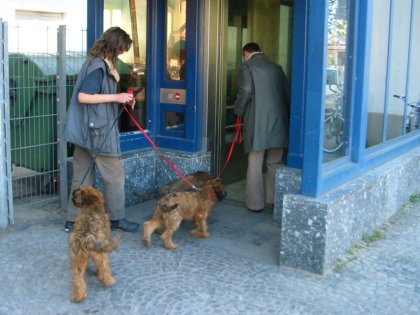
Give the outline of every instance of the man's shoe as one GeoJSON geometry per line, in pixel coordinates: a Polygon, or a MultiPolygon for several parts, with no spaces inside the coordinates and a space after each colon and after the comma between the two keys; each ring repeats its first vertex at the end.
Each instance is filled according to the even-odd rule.
{"type": "Polygon", "coordinates": [[[74,226],[74,222],[72,221],[66,221],[65,224],[64,228],[65,232],[70,232],[72,231],[74,226]]]}
{"type": "Polygon", "coordinates": [[[248,211],[255,213],[259,213],[263,212],[264,209],[260,209],[256,210],[248,208],[248,211]]]}
{"type": "Polygon", "coordinates": [[[136,222],[131,222],[124,218],[125,219],[117,220],[111,220],[111,229],[114,230],[129,232],[134,232],[139,228],[139,224],[135,223],[136,222]]]}

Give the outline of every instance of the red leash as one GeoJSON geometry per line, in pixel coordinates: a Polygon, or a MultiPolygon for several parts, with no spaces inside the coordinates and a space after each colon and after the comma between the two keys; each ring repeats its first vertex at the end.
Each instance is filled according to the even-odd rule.
{"type": "Polygon", "coordinates": [[[146,138],[150,143],[163,158],[174,171],[190,186],[194,189],[198,189],[177,169],[173,164],[161,151],[147,134],[145,131],[138,123],[129,111],[125,105],[124,107],[125,111],[126,111],[130,118],[133,122],[146,138]]]}
{"type": "MultiPolygon", "coordinates": [[[[161,151],[152,140],[145,131],[138,123],[129,111],[125,105],[124,107],[125,111],[126,111],[130,118],[136,126],[139,129],[149,142],[163,158],[174,171],[190,186],[194,189],[197,189],[173,164],[161,151]]],[[[222,174],[226,168],[230,159],[232,155],[235,144],[240,144],[243,140],[241,126],[242,121],[242,117],[238,116],[236,120],[236,126],[235,135],[232,142],[228,156],[222,169],[219,173],[217,179],[220,179],[222,174]]]]}
{"type": "Polygon", "coordinates": [[[222,174],[224,171],[232,155],[234,147],[236,143],[238,144],[242,143],[243,138],[242,136],[242,132],[241,128],[242,118],[241,116],[237,116],[236,121],[236,128],[235,135],[232,142],[229,153],[224,165],[217,178],[220,179],[222,174]]]}

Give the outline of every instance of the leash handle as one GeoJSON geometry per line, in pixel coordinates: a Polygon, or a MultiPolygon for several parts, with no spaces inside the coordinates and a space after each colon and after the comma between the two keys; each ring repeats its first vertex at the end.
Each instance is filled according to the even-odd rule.
{"type": "Polygon", "coordinates": [[[131,88],[130,87],[127,91],[127,93],[134,95],[132,96],[135,97],[143,90],[143,87],[140,87],[134,90],[131,88]]]}
{"type": "Polygon", "coordinates": [[[145,131],[138,123],[126,107],[124,106],[125,111],[126,111],[130,118],[136,126],[139,129],[149,142],[162,157],[175,172],[191,187],[194,189],[198,188],[190,182],[175,166],[161,151],[152,140],[145,131]]]}
{"type": "Polygon", "coordinates": [[[243,140],[241,126],[242,122],[242,118],[241,116],[237,116],[236,121],[236,126],[235,135],[232,142],[229,152],[228,156],[223,167],[219,173],[219,174],[216,179],[220,179],[227,166],[230,159],[232,155],[235,144],[239,144],[242,143],[243,140]]]}

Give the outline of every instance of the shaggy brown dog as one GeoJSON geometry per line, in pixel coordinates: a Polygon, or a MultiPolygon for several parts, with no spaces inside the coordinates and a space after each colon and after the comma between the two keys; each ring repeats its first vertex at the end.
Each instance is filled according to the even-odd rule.
{"type": "Polygon", "coordinates": [[[161,198],[157,203],[154,209],[154,214],[153,219],[144,223],[144,227],[143,242],[146,247],[149,247],[151,242],[151,234],[162,226],[167,227],[161,237],[164,242],[165,249],[174,249],[178,247],[172,240],[172,236],[179,227],[183,220],[192,221],[193,227],[192,236],[197,237],[208,238],[212,235],[207,231],[207,224],[206,219],[210,216],[212,208],[217,201],[223,199],[226,194],[224,186],[220,180],[211,180],[207,185],[202,188],[197,190],[172,193],[161,198]]]}
{"type": "MultiPolygon", "coordinates": [[[[186,182],[182,179],[178,179],[168,183],[159,190],[159,197],[165,196],[170,193],[185,191],[190,191],[194,189],[186,182]]],[[[199,171],[185,176],[196,188],[200,188],[206,185],[211,180],[216,179],[211,175],[203,171],[199,171]]]]}
{"type": "Polygon", "coordinates": [[[112,277],[108,253],[114,250],[118,247],[120,240],[119,233],[111,242],[111,234],[109,217],[105,211],[103,194],[93,187],[82,186],[73,192],[72,197],[73,204],[82,210],[75,222],[73,230],[69,233],[69,242],[71,261],[72,285],[72,302],[81,302],[87,298],[87,286],[84,279],[84,275],[88,264],[89,256],[95,264],[98,280],[105,286],[112,286],[116,280],[112,277]]]}

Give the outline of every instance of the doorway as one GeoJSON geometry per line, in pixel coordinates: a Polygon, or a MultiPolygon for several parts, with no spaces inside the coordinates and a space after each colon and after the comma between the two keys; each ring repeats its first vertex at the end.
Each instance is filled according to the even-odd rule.
{"type": "MultiPolygon", "coordinates": [[[[269,58],[282,66],[290,83],[291,77],[291,65],[293,29],[293,0],[226,0],[224,5],[226,9],[226,16],[223,20],[224,26],[224,43],[223,66],[224,98],[224,105],[219,108],[220,114],[215,116],[223,117],[224,124],[221,129],[220,145],[216,140],[214,149],[216,164],[222,166],[228,155],[235,132],[236,116],[234,112],[234,104],[237,90],[236,79],[236,71],[242,62],[242,47],[249,42],[255,42],[259,44],[262,50],[269,58]]],[[[236,144],[229,165],[224,172],[223,179],[227,184],[234,184],[241,188],[246,177],[247,157],[244,153],[242,144],[236,144]]]]}

